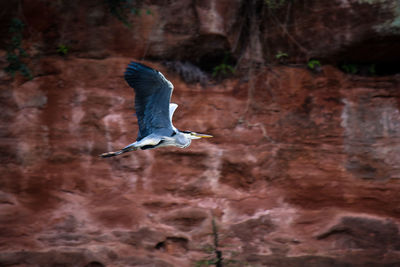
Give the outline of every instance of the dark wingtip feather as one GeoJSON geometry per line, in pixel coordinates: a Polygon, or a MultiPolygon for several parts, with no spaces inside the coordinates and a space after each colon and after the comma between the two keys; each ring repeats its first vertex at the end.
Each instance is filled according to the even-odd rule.
{"type": "Polygon", "coordinates": [[[154,71],[155,70],[143,64],[136,62],[132,61],[132,62],[128,64],[125,74],[125,76],[135,74],[133,73],[140,72],[146,70],[150,71],[154,71]]]}
{"type": "Polygon", "coordinates": [[[155,70],[143,64],[136,62],[132,61],[127,67],[125,72],[124,75],[125,80],[127,81],[130,86],[141,91],[140,89],[135,87],[141,86],[139,85],[147,80],[148,84],[146,85],[150,85],[150,83],[154,83],[158,78],[158,72],[155,70]]]}

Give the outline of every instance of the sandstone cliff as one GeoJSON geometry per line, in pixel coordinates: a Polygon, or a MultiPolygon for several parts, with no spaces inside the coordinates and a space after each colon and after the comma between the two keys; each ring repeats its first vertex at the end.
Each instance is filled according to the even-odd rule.
{"type": "Polygon", "coordinates": [[[240,1],[164,1],[148,0],[131,7],[142,14],[127,14],[125,24],[112,15],[107,2],[89,1],[8,1],[0,4],[5,13],[1,17],[1,68],[7,67],[6,50],[11,35],[6,30],[12,17],[19,17],[25,25],[22,45],[30,57],[23,59],[34,76],[30,81],[18,73],[14,78],[0,70],[1,133],[0,226],[0,266],[197,266],[217,257],[216,249],[222,254],[224,266],[400,266],[400,126],[399,25],[399,1],[240,1]],[[124,69],[133,58],[161,70],[175,86],[173,101],[179,104],[174,120],[177,128],[213,134],[215,138],[196,141],[187,149],[168,148],[133,152],[117,158],[101,159],[99,153],[123,147],[135,140],[137,129],[133,106],[134,93],[123,80],[124,69]],[[212,73],[220,63],[236,67],[235,74],[226,79],[212,79],[212,73]],[[186,64],[201,77],[190,82],[179,64],[186,64]],[[67,47],[66,55],[60,55],[60,45],[67,47]],[[306,66],[314,58],[319,66],[306,66]]]}

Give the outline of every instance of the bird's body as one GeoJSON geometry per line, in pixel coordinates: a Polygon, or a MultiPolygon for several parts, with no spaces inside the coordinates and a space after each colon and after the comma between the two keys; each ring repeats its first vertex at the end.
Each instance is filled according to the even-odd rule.
{"type": "Polygon", "coordinates": [[[136,114],[138,119],[139,129],[137,140],[133,143],[118,151],[104,153],[99,156],[104,157],[112,157],[123,153],[140,149],[142,150],[168,146],[174,146],[182,148],[188,147],[191,143],[191,139],[198,139],[204,137],[212,137],[211,135],[201,134],[189,131],[181,131],[174,127],[172,123],[172,117],[178,105],[170,102],[173,89],[172,83],[165,78],[160,72],[137,62],[131,62],[126,71],[124,77],[127,82],[135,91],[135,104],[136,114]]]}

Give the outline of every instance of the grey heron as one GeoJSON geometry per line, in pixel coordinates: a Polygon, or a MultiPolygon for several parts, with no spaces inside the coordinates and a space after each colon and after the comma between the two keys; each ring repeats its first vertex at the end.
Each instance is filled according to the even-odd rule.
{"type": "Polygon", "coordinates": [[[107,152],[99,155],[104,158],[116,156],[130,151],[151,149],[160,147],[173,146],[184,148],[188,147],[191,143],[191,139],[208,138],[212,135],[198,133],[190,131],[181,131],[174,127],[172,123],[172,117],[178,105],[170,102],[173,89],[172,83],[164,77],[163,73],[137,62],[131,62],[128,66],[124,75],[125,81],[135,90],[135,107],[139,128],[137,140],[120,150],[113,152],[107,152]]]}

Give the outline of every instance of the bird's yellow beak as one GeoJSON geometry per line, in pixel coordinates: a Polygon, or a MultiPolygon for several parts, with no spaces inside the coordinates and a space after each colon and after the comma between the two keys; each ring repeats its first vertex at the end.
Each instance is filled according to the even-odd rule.
{"type": "Polygon", "coordinates": [[[214,136],[206,134],[205,134],[193,132],[191,132],[191,134],[193,137],[200,138],[210,138],[214,136]]]}

